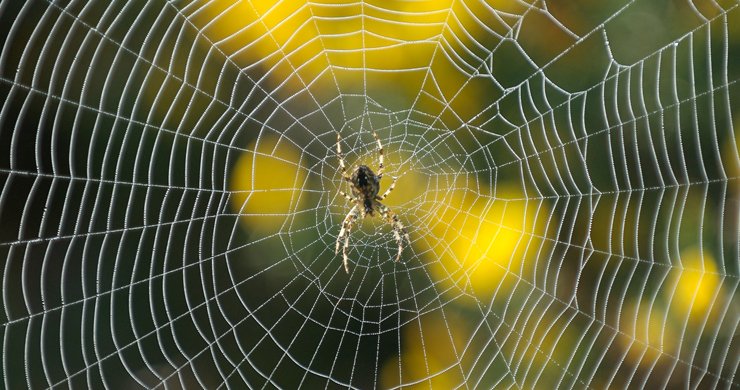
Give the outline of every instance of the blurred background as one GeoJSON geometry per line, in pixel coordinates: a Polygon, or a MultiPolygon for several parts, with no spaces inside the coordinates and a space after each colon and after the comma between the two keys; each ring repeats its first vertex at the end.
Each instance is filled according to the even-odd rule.
{"type": "Polygon", "coordinates": [[[476,388],[737,387],[740,260],[740,157],[739,153],[740,3],[736,1],[645,0],[552,2],[503,0],[337,1],[50,1],[0,1],[0,257],[3,261],[2,375],[5,388],[183,388],[476,388]],[[352,206],[338,192],[350,190],[342,180],[336,148],[338,133],[348,166],[379,164],[373,130],[383,143],[386,169],[381,192],[397,177],[395,189],[384,201],[408,228],[411,241],[396,264],[397,245],[390,226],[377,217],[359,221],[349,237],[350,274],[333,248],[343,219],[352,206]]]}

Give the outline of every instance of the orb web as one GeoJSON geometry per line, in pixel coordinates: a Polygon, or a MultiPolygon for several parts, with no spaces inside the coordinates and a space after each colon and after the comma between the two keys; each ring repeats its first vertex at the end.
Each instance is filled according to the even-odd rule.
{"type": "Polygon", "coordinates": [[[0,97],[0,250],[3,261],[2,372],[4,387],[329,388],[655,387],[662,386],[737,388],[739,243],[738,66],[740,12],[737,1],[617,2],[478,1],[360,2],[314,1],[5,1],[0,2],[0,97]],[[385,202],[409,229],[410,241],[396,263],[397,246],[390,225],[378,217],[359,219],[349,238],[349,274],[334,248],[342,221],[352,206],[338,192],[350,190],[342,179],[336,148],[338,134],[348,167],[365,164],[377,171],[379,161],[373,130],[383,143],[386,169],[380,192],[398,180],[385,202]]]}

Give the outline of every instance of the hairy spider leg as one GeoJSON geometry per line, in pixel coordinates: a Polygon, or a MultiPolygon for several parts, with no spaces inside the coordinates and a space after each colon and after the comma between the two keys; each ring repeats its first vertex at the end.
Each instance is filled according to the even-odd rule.
{"type": "Polygon", "coordinates": [[[377,175],[379,179],[382,177],[384,169],[384,154],[382,145],[380,140],[376,132],[373,129],[373,135],[376,141],[378,146],[379,160],[379,167],[377,175]]]}
{"type": "Polygon", "coordinates": [[[381,215],[386,221],[392,225],[393,231],[394,236],[398,244],[398,251],[395,262],[399,262],[400,258],[403,248],[403,239],[404,237],[409,244],[410,242],[410,238],[406,229],[396,214],[386,206],[379,202],[376,202],[377,206],[381,215]]]}
{"type": "Polygon", "coordinates": [[[397,178],[395,176],[390,186],[382,195],[378,196],[376,196],[376,200],[384,200],[391,192],[394,188],[396,183],[397,178]]]}
{"type": "Polygon", "coordinates": [[[351,181],[351,177],[347,175],[346,170],[346,166],[345,162],[341,148],[341,136],[339,132],[337,132],[337,140],[336,147],[342,176],[345,181],[351,181]]]}
{"type": "Polygon", "coordinates": [[[346,199],[351,202],[356,202],[356,200],[352,197],[343,191],[341,190],[339,190],[339,194],[343,196],[346,199]]]}
{"type": "Polygon", "coordinates": [[[358,208],[355,204],[345,218],[342,224],[342,227],[339,234],[337,238],[335,249],[335,256],[338,252],[342,238],[344,238],[343,253],[343,262],[346,273],[350,274],[349,273],[349,262],[347,252],[349,244],[349,235],[351,231],[353,224],[358,218],[358,208]]]}

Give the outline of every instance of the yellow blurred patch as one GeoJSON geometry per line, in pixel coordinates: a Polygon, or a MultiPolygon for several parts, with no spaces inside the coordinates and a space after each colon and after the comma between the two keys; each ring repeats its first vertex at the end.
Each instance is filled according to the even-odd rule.
{"type": "MultiPolygon", "coordinates": [[[[368,72],[384,74],[397,71],[412,72],[431,68],[437,81],[455,84],[447,93],[454,95],[470,77],[463,77],[455,67],[445,62],[447,57],[440,50],[464,51],[459,45],[476,46],[475,37],[490,35],[470,13],[489,10],[482,5],[476,5],[474,9],[467,8],[450,0],[436,0],[405,2],[386,2],[346,3],[330,0],[312,2],[267,0],[255,2],[244,0],[202,0],[198,14],[191,17],[190,21],[201,28],[211,42],[240,67],[249,67],[258,63],[263,70],[269,72],[273,81],[279,83],[285,82],[295,91],[304,89],[318,78],[325,86],[361,84],[368,72]],[[326,74],[330,67],[334,68],[333,75],[326,74]],[[351,70],[347,76],[342,70],[351,70]]],[[[415,97],[420,89],[414,77],[403,77],[401,85],[395,85],[397,90],[415,97]]],[[[467,93],[456,98],[461,106],[479,101],[476,93],[467,93]]]]}
{"type": "Polygon", "coordinates": [[[500,283],[504,289],[513,281],[519,278],[527,279],[526,274],[533,265],[534,256],[543,241],[546,219],[550,210],[538,206],[538,202],[526,201],[524,194],[516,189],[500,187],[496,197],[476,195],[469,191],[454,191],[450,199],[439,202],[428,231],[429,235],[418,241],[429,248],[435,258],[428,264],[433,276],[452,289],[453,294],[462,291],[475,294],[479,298],[490,298],[500,283]]]}
{"type": "Polygon", "coordinates": [[[404,326],[402,337],[403,346],[400,358],[396,356],[386,361],[383,365],[380,379],[382,388],[398,387],[402,384],[408,384],[403,388],[420,389],[449,389],[456,388],[463,384],[465,380],[461,366],[461,357],[468,334],[461,321],[457,316],[453,315],[444,316],[439,311],[422,316],[418,322],[414,321],[404,326]]]}
{"type": "Polygon", "coordinates": [[[623,306],[620,318],[622,322],[620,329],[620,334],[617,339],[621,346],[628,350],[626,358],[632,363],[647,367],[653,366],[654,362],[662,357],[669,357],[675,355],[675,342],[676,338],[673,330],[669,325],[670,318],[666,321],[665,310],[654,302],[650,307],[647,302],[629,301],[623,306]]]}
{"type": "Polygon", "coordinates": [[[681,269],[675,278],[676,288],[671,307],[682,317],[689,315],[691,320],[700,322],[710,314],[715,297],[719,296],[720,280],[713,256],[707,252],[703,254],[696,248],[691,248],[681,253],[681,269]]]}
{"type": "Polygon", "coordinates": [[[247,149],[239,158],[230,176],[231,205],[234,212],[239,213],[243,222],[247,224],[250,230],[269,233],[279,230],[289,214],[294,213],[296,209],[300,209],[303,200],[301,196],[301,189],[305,181],[306,174],[300,165],[300,154],[296,148],[284,139],[278,145],[278,137],[267,136],[251,143],[247,149]]]}

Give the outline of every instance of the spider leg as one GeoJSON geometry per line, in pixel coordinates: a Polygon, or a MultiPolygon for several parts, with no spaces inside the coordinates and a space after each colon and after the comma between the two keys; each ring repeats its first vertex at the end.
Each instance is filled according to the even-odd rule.
{"type": "Polygon", "coordinates": [[[406,229],[396,214],[386,206],[381,203],[376,201],[376,205],[381,215],[386,221],[392,225],[393,231],[394,236],[398,244],[398,251],[395,262],[399,262],[400,258],[403,248],[403,239],[404,237],[409,244],[410,242],[410,238],[406,229]]]}
{"type": "Polygon", "coordinates": [[[376,196],[376,200],[380,201],[385,199],[391,192],[394,188],[396,183],[397,178],[395,176],[390,186],[382,195],[378,196],[376,196]]]}
{"type": "Polygon", "coordinates": [[[343,191],[339,190],[339,194],[341,195],[349,201],[351,202],[355,202],[355,199],[353,198],[349,195],[343,191]]]}
{"type": "Polygon", "coordinates": [[[377,174],[378,178],[382,177],[384,169],[384,156],[383,147],[379,138],[376,132],[373,129],[373,135],[378,146],[379,160],[379,167],[378,172],[377,174]]]}
{"type": "Polygon", "coordinates": [[[338,253],[341,241],[344,237],[343,254],[343,262],[345,270],[349,275],[349,262],[347,254],[349,243],[349,235],[353,224],[358,217],[358,209],[356,205],[349,211],[342,224],[342,227],[337,238],[335,249],[335,255],[338,253]]]}
{"type": "Polygon", "coordinates": [[[343,154],[341,148],[341,137],[339,132],[337,132],[337,140],[336,147],[342,176],[345,181],[351,181],[351,178],[347,175],[346,170],[346,165],[343,154]]]}

